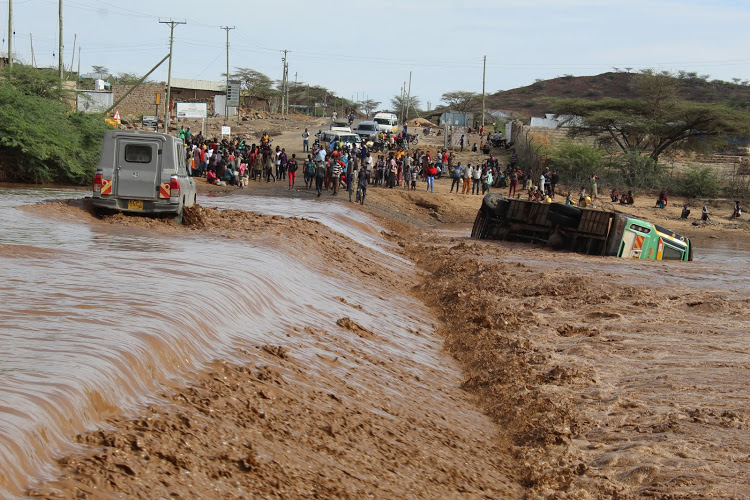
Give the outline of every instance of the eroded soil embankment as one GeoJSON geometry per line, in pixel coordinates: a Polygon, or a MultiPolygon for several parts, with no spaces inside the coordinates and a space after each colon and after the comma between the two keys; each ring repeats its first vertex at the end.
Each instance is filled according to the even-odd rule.
{"type": "MultiPolygon", "coordinates": [[[[529,245],[442,237],[433,233],[410,234],[411,228],[395,227],[394,238],[428,275],[415,291],[443,320],[439,332],[445,336],[445,349],[459,360],[465,373],[464,388],[477,395],[488,414],[513,438],[515,462],[522,467],[522,481],[531,497],[566,494],[576,498],[635,498],[645,496],[693,498],[744,497],[750,492],[736,477],[748,478],[745,466],[735,458],[749,452],[742,437],[749,427],[750,415],[744,406],[750,395],[735,378],[750,373],[750,364],[743,359],[748,345],[736,332],[746,330],[750,299],[733,300],[732,294],[709,290],[661,287],[627,275],[631,261],[554,252],[529,245]]],[[[701,272],[689,263],[652,262],[664,276],[701,272]]]]}
{"type": "Polygon", "coordinates": [[[441,341],[433,336],[431,323],[414,316],[429,316],[406,292],[417,280],[370,259],[373,252],[313,221],[267,216],[235,210],[221,211],[199,207],[186,213],[186,225],[178,227],[165,220],[116,215],[99,220],[89,215],[84,202],[62,202],[31,209],[105,225],[99,230],[173,232],[175,237],[210,236],[243,239],[256,246],[296,251],[308,266],[331,270],[331,276],[342,280],[342,268],[356,286],[372,291],[373,303],[353,302],[351,297],[331,297],[342,313],[314,326],[284,328],[285,345],[256,345],[237,341],[236,363],[218,362],[192,385],[163,393],[135,417],[124,416],[108,421],[105,429],[79,434],[80,453],[60,459],[60,479],[28,492],[42,498],[308,498],[518,498],[523,495],[507,446],[491,421],[477,410],[470,396],[459,388],[460,377],[451,359],[439,352],[441,341]],[[383,327],[383,316],[399,314],[391,323],[406,324],[398,336],[383,327]],[[403,297],[404,309],[390,306],[379,297],[403,297]],[[315,349],[301,349],[303,343],[315,349]]]}

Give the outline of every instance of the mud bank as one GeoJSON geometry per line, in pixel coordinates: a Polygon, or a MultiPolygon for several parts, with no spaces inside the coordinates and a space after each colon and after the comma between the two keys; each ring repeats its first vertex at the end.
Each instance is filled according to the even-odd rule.
{"type": "MultiPolygon", "coordinates": [[[[61,460],[61,480],[35,490],[44,497],[95,497],[107,491],[141,499],[171,494],[230,497],[320,497],[517,498],[741,498],[750,495],[748,428],[750,393],[744,382],[750,376],[747,283],[727,282],[733,264],[704,267],[697,263],[637,262],[553,252],[530,245],[469,240],[465,235],[480,199],[439,193],[431,195],[372,188],[366,206],[352,208],[376,215],[399,256],[413,260],[421,273],[409,275],[401,260],[385,260],[316,222],[230,210],[199,208],[185,228],[120,215],[104,222],[202,237],[241,239],[300,251],[308,265],[325,267],[327,253],[342,260],[359,284],[383,295],[410,291],[431,310],[438,336],[432,338],[429,312],[396,312],[425,327],[409,326],[415,345],[425,341],[457,358],[463,373],[458,379],[437,365],[423,362],[424,349],[386,342],[379,353],[366,347],[385,340],[384,332],[355,318],[363,310],[378,316],[394,312],[338,295],[344,311],[328,322],[285,332],[293,338],[315,336],[319,368],[309,369],[309,360],[285,344],[242,345],[246,360],[240,363],[217,362],[213,371],[192,385],[165,393],[162,401],[135,418],[112,419],[111,428],[80,435],[82,453],[61,460]],[[491,420],[475,413],[479,407],[491,420]]],[[[747,233],[742,227],[707,227],[697,238],[737,238],[747,233]]],[[[307,196],[288,191],[277,196],[307,196]]],[[[257,186],[264,194],[274,188],[257,186]]]]}
{"type": "Polygon", "coordinates": [[[741,498],[750,494],[749,458],[750,392],[744,383],[750,373],[747,355],[750,350],[750,298],[722,289],[721,274],[727,270],[698,270],[689,264],[654,262],[645,265],[617,259],[557,253],[528,245],[439,237],[422,232],[416,245],[411,237],[399,240],[429,276],[417,289],[441,320],[446,349],[461,362],[465,378],[462,387],[477,396],[483,409],[513,438],[513,459],[522,467],[521,481],[530,497],[613,498],[741,498]]]}
{"type": "Polygon", "coordinates": [[[270,250],[281,248],[335,280],[348,280],[360,293],[346,291],[325,299],[338,303],[335,313],[310,323],[306,304],[323,298],[299,297],[299,308],[290,310],[284,327],[268,336],[275,341],[261,344],[237,341],[230,362],[219,360],[191,383],[154,395],[151,404],[132,413],[109,419],[103,427],[78,435],[76,452],[58,460],[58,479],[36,486],[26,494],[44,498],[363,498],[517,498],[524,495],[502,431],[474,405],[473,397],[460,388],[461,377],[455,362],[441,351],[442,340],[434,334],[435,323],[427,310],[406,292],[420,279],[395,253],[390,260],[314,221],[203,207],[188,211],[182,228],[166,220],[115,215],[99,220],[90,214],[86,201],[48,203],[28,208],[64,219],[200,240],[231,239],[270,250]]]}

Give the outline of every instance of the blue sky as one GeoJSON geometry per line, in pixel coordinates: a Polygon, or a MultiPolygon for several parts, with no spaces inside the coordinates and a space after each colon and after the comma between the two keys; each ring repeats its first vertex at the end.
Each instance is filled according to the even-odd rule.
{"type": "MultiPolygon", "coordinates": [[[[386,103],[398,93],[412,70],[412,93],[435,108],[444,92],[455,90],[482,91],[482,57],[487,56],[487,93],[527,85],[537,80],[566,75],[593,75],[619,68],[689,71],[728,81],[737,78],[750,81],[750,1],[582,0],[498,0],[474,1],[440,0],[321,1],[279,0],[272,2],[220,0],[214,2],[146,0],[63,0],[64,63],[71,65],[74,33],[81,50],[81,72],[90,71],[93,64],[105,66],[112,72],[145,73],[168,52],[169,28],[158,21],[171,19],[188,22],[175,28],[173,77],[220,80],[226,66],[226,35],[221,26],[236,27],[230,33],[230,67],[251,67],[279,80],[282,72],[281,49],[288,49],[290,79],[326,86],[346,98],[368,97],[386,103]]],[[[13,0],[14,53],[21,59],[31,63],[31,34],[37,66],[57,65],[57,30],[58,0],[13,0]]],[[[7,51],[8,0],[0,1],[0,35],[4,40],[1,52],[7,51]]],[[[166,63],[151,77],[166,81],[166,63]]],[[[74,69],[78,66],[78,51],[76,47],[74,69]]]]}

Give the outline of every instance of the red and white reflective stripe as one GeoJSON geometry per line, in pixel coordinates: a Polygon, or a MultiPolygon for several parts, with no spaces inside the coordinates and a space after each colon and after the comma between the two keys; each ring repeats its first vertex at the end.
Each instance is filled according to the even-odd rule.
{"type": "Polygon", "coordinates": [[[101,194],[104,195],[111,195],[112,193],[112,180],[110,179],[103,179],[101,185],[101,194]]]}
{"type": "Polygon", "coordinates": [[[171,188],[170,183],[161,183],[160,186],[159,194],[159,198],[170,198],[171,194],[171,188]]]}

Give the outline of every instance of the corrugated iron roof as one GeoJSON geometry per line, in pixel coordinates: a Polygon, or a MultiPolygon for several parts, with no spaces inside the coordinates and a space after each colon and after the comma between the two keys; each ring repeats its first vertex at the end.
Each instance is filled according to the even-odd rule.
{"type": "Polygon", "coordinates": [[[171,87],[176,88],[195,90],[220,91],[223,92],[227,82],[221,81],[222,82],[213,81],[189,79],[171,78],[171,87]]]}

